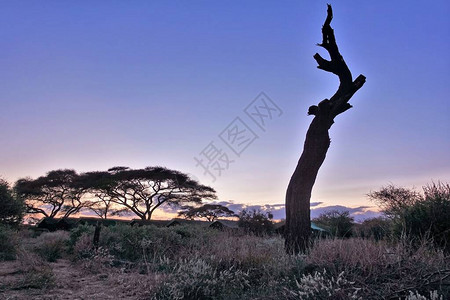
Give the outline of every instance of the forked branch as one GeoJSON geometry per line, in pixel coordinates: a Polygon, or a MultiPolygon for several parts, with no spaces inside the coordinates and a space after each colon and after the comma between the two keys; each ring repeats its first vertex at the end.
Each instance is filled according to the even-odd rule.
{"type": "Polygon", "coordinates": [[[332,96],[330,100],[325,99],[317,106],[311,106],[309,109],[308,114],[328,118],[330,127],[332,125],[336,116],[352,107],[348,102],[355,92],[363,86],[365,82],[365,76],[360,75],[353,81],[351,73],[345,61],[339,51],[336,42],[334,32],[330,25],[333,17],[332,9],[331,5],[328,5],[327,12],[327,17],[322,28],[322,43],[317,44],[327,50],[331,60],[326,60],[317,53],[313,56],[318,64],[318,68],[336,75],[339,77],[340,83],[339,87],[336,93],[332,96]]]}

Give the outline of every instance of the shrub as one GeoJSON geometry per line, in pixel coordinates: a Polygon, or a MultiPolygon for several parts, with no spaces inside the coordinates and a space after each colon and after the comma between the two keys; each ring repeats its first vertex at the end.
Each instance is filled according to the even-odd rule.
{"type": "Polygon", "coordinates": [[[352,232],[354,220],[350,215],[349,211],[345,211],[331,210],[320,215],[319,217],[312,220],[316,224],[324,227],[331,232],[332,235],[336,237],[348,237],[352,236],[352,232]]]}
{"type": "Polygon", "coordinates": [[[405,234],[419,242],[425,237],[432,239],[436,245],[450,252],[450,185],[441,183],[424,186],[422,194],[407,189],[390,186],[383,188],[380,191],[369,194],[369,197],[380,204],[384,211],[385,215],[389,217],[393,223],[393,232],[398,237],[405,234]]]}
{"type": "Polygon", "coordinates": [[[356,233],[356,236],[363,238],[370,238],[378,241],[390,237],[391,233],[392,221],[386,218],[382,217],[377,218],[372,218],[364,220],[362,224],[358,224],[355,229],[356,233]]]}
{"type": "Polygon", "coordinates": [[[301,299],[362,299],[358,294],[362,288],[355,287],[355,282],[352,282],[346,279],[343,271],[335,277],[327,275],[326,269],[321,272],[315,272],[312,274],[302,275],[299,281],[296,281],[297,288],[294,290],[289,290],[289,296],[294,295],[301,299]]]}
{"type": "Polygon", "coordinates": [[[34,247],[35,252],[39,254],[43,258],[50,262],[53,262],[62,257],[63,253],[66,252],[67,246],[69,239],[69,233],[65,231],[57,231],[55,232],[50,232],[41,234],[37,239],[36,237],[36,243],[34,247]]]}
{"type": "Polygon", "coordinates": [[[81,224],[74,228],[70,231],[70,237],[68,243],[70,253],[71,252],[72,252],[75,245],[78,241],[83,235],[90,235],[93,239],[93,235],[95,227],[90,225],[81,224]]]}
{"type": "Polygon", "coordinates": [[[424,192],[424,197],[414,205],[406,208],[403,213],[404,224],[407,234],[420,239],[426,236],[432,238],[436,245],[450,252],[450,185],[438,183],[438,184],[429,185],[423,188],[424,192]]]}
{"type": "Polygon", "coordinates": [[[94,248],[93,245],[93,239],[92,234],[86,232],[79,236],[76,240],[75,245],[73,246],[71,251],[74,255],[75,260],[83,259],[92,257],[94,248]]]}
{"type": "Polygon", "coordinates": [[[201,259],[195,258],[193,259],[180,261],[173,271],[159,287],[153,297],[153,299],[202,299],[206,300],[211,299],[239,299],[239,296],[250,286],[247,279],[248,274],[231,266],[230,269],[218,271],[205,261],[201,259]]]}
{"type": "Polygon", "coordinates": [[[14,194],[8,183],[0,178],[0,223],[5,224],[14,225],[18,225],[22,221],[23,215],[25,208],[23,201],[18,197],[14,194]]]}
{"type": "MultiPolygon", "coordinates": [[[[132,227],[124,225],[118,225],[102,228],[100,235],[99,246],[106,250],[117,259],[133,262],[145,260],[147,262],[155,262],[157,265],[161,258],[181,258],[190,257],[205,248],[206,244],[213,243],[214,237],[221,233],[216,230],[203,228],[196,226],[176,226],[169,228],[159,228],[154,226],[132,227]]],[[[93,246],[93,226],[82,226],[71,231],[71,250],[75,255],[75,259],[87,258],[92,256],[93,246]]]]}
{"type": "Polygon", "coordinates": [[[267,212],[262,212],[264,211],[254,209],[249,211],[245,209],[240,213],[238,223],[239,227],[244,228],[248,232],[260,236],[268,234],[272,234],[274,231],[274,225],[271,219],[273,218],[272,214],[267,212]]]}
{"type": "Polygon", "coordinates": [[[22,274],[23,274],[19,282],[15,284],[14,289],[25,289],[32,288],[41,289],[49,287],[54,284],[55,280],[54,274],[50,266],[38,256],[31,252],[22,250],[18,252],[18,260],[20,264],[19,268],[22,274]]]}
{"type": "Polygon", "coordinates": [[[176,257],[183,244],[181,235],[177,234],[173,228],[160,228],[150,225],[151,226],[134,227],[123,225],[118,225],[105,228],[103,228],[100,238],[100,246],[109,249],[111,254],[118,258],[132,261],[136,261],[144,258],[152,260],[156,260],[163,256],[176,257]]]}
{"type": "Polygon", "coordinates": [[[435,290],[436,291],[430,291],[429,293],[429,297],[424,296],[417,292],[418,291],[412,292],[414,291],[409,291],[409,295],[404,299],[407,300],[443,300],[443,296],[438,294],[439,293],[435,290]]]}
{"type": "Polygon", "coordinates": [[[17,250],[18,244],[18,239],[16,231],[6,226],[0,224],[0,261],[5,260],[14,260],[16,257],[17,250]]]}

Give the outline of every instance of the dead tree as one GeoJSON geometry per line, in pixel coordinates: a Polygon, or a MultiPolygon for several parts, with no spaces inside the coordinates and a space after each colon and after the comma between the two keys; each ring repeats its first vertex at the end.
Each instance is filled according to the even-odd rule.
{"type": "Polygon", "coordinates": [[[308,248],[311,231],[310,222],[310,201],[312,189],[319,170],[326,156],[330,143],[329,130],[334,122],[334,118],[352,107],[348,102],[355,92],[359,90],[365,82],[365,76],[360,75],[353,81],[351,73],[338,49],[333,30],[330,25],[333,16],[331,5],[328,5],[327,17],[322,28],[323,42],[317,45],[326,49],[330,56],[331,60],[326,60],[316,53],[314,57],[318,64],[318,68],[338,76],[340,83],[338,90],[329,100],[325,99],[317,105],[310,106],[307,114],[314,116],[306,135],[303,152],[289,183],[286,195],[286,213],[285,246],[287,253],[294,253],[305,252],[308,248]]]}

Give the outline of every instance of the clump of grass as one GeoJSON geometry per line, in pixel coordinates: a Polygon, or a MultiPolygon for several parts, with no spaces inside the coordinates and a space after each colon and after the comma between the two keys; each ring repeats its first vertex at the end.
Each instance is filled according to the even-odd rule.
{"type": "Polygon", "coordinates": [[[312,274],[304,274],[296,283],[296,289],[288,290],[289,294],[284,295],[288,298],[307,299],[337,299],[335,300],[343,299],[364,299],[358,295],[361,289],[355,286],[355,282],[352,282],[347,279],[343,271],[335,277],[328,275],[325,269],[323,272],[315,272],[312,274]]]}
{"type": "Polygon", "coordinates": [[[19,270],[22,275],[20,280],[13,285],[12,289],[26,289],[30,288],[41,289],[51,287],[55,283],[55,279],[54,274],[49,264],[43,260],[40,256],[28,251],[22,250],[18,252],[18,260],[20,264],[19,270]]]}
{"type": "Polygon", "coordinates": [[[89,231],[85,231],[79,236],[77,238],[73,247],[72,248],[73,258],[82,269],[87,272],[93,274],[97,274],[106,271],[110,271],[109,267],[113,266],[114,262],[114,256],[110,254],[109,249],[101,246],[96,248],[93,244],[93,234],[89,231]]]}
{"type": "Polygon", "coordinates": [[[409,291],[413,290],[423,294],[435,288],[445,295],[450,295],[448,287],[450,274],[450,263],[449,258],[445,256],[441,250],[435,248],[432,243],[424,241],[419,248],[406,240],[390,243],[383,241],[377,242],[373,240],[351,239],[343,240],[334,239],[318,240],[305,260],[314,270],[326,270],[334,278],[343,272],[348,280],[356,283],[361,289],[365,297],[376,298],[406,297],[409,291]]]}
{"type": "Polygon", "coordinates": [[[219,271],[204,260],[199,258],[195,258],[188,260],[181,260],[156,291],[152,298],[156,300],[169,299],[238,299],[241,294],[249,287],[248,277],[248,273],[236,268],[232,267],[226,270],[219,271]]]}
{"type": "Polygon", "coordinates": [[[85,271],[91,274],[96,274],[104,272],[110,272],[110,267],[114,266],[114,256],[111,255],[107,249],[100,247],[96,249],[91,247],[90,256],[82,258],[78,262],[81,268],[85,271]]]}
{"type": "Polygon", "coordinates": [[[36,238],[36,242],[34,246],[34,251],[40,255],[43,258],[50,262],[53,262],[62,257],[62,255],[66,252],[67,248],[67,244],[69,240],[69,233],[65,231],[58,231],[54,232],[50,232],[41,234],[40,236],[36,238]]]}
{"type": "Polygon", "coordinates": [[[439,294],[436,290],[429,292],[429,297],[422,295],[416,291],[415,292],[411,291],[408,292],[410,293],[406,296],[405,300],[444,300],[443,296],[439,294]]]}
{"type": "Polygon", "coordinates": [[[272,290],[277,288],[277,281],[290,282],[294,282],[295,276],[299,276],[303,273],[305,266],[304,259],[300,256],[291,256],[285,254],[282,237],[276,236],[268,237],[270,236],[263,237],[252,235],[236,235],[226,232],[221,232],[216,241],[212,241],[204,246],[203,250],[198,252],[197,256],[208,260],[211,264],[219,269],[237,268],[248,273],[248,279],[252,286],[259,286],[270,287],[272,290]]]}
{"type": "Polygon", "coordinates": [[[73,255],[74,260],[79,260],[83,259],[90,258],[92,257],[94,248],[93,243],[93,238],[92,234],[86,232],[77,237],[77,238],[74,242],[73,240],[74,245],[71,247],[73,255]]]}

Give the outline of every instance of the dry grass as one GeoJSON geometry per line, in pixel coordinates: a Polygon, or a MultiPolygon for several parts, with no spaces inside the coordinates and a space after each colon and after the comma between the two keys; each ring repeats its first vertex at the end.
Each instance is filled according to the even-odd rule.
{"type": "Polygon", "coordinates": [[[409,291],[417,291],[425,293],[431,290],[439,289],[448,294],[448,288],[450,273],[449,257],[445,256],[442,250],[436,249],[431,242],[424,241],[418,248],[405,240],[394,243],[390,243],[383,241],[364,240],[360,239],[336,240],[329,239],[317,241],[306,259],[307,263],[319,270],[326,269],[333,277],[343,272],[349,280],[357,283],[366,295],[372,298],[385,298],[398,297],[404,295],[409,291]]]}
{"type": "Polygon", "coordinates": [[[30,289],[28,288],[42,289],[50,287],[54,284],[55,280],[53,272],[49,264],[36,254],[32,252],[26,251],[22,249],[18,252],[19,272],[21,275],[20,280],[13,285],[11,289],[30,289]]]}
{"type": "Polygon", "coordinates": [[[427,241],[418,246],[410,243],[405,239],[395,242],[354,239],[332,239],[316,240],[308,255],[291,256],[284,253],[284,240],[278,236],[259,237],[250,235],[182,227],[167,229],[147,228],[113,227],[103,231],[99,248],[95,250],[92,244],[92,232],[88,231],[77,235],[69,249],[65,248],[66,233],[44,234],[39,238],[26,242],[29,250],[21,250],[18,261],[19,266],[16,276],[21,279],[6,289],[40,288],[46,291],[41,294],[64,295],[67,299],[79,295],[94,295],[92,299],[112,299],[119,295],[124,299],[322,299],[425,299],[450,298],[450,269],[449,258],[427,241]],[[56,248],[64,259],[51,264],[42,259],[45,255],[35,255],[33,249],[48,249],[52,254],[56,248]],[[25,278],[26,273],[32,274],[25,278]]]}
{"type": "Polygon", "coordinates": [[[43,258],[50,262],[53,262],[62,257],[67,250],[67,244],[69,240],[69,233],[65,231],[57,231],[55,232],[50,232],[44,233],[37,237],[35,243],[33,247],[35,252],[39,254],[43,258]]]}

